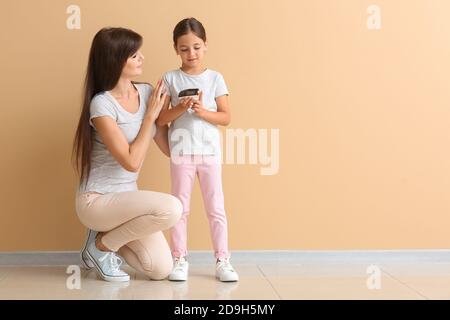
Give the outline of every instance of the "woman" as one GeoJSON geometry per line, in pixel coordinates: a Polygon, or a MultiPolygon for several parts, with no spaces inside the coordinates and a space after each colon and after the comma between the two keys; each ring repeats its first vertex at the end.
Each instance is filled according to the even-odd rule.
{"type": "Polygon", "coordinates": [[[142,73],[143,56],[141,52],[142,38],[139,34],[125,28],[104,28],[95,35],[91,47],[85,83],[84,100],[80,118],[74,141],[73,152],[75,156],[75,165],[80,177],[80,183],[76,200],[76,212],[81,222],[87,227],[98,232],[94,241],[90,241],[83,251],[83,260],[94,267],[103,279],[109,281],[128,281],[130,276],[120,269],[121,260],[116,253],[123,257],[130,266],[156,280],[165,278],[171,271],[173,265],[169,246],[161,230],[169,229],[180,219],[182,210],[181,202],[175,196],[157,192],[138,190],[136,182],[152,137],[161,150],[168,156],[167,125],[156,128],[155,123],[166,97],[161,79],[154,90],[149,84],[132,82],[132,79],[142,73]]]}

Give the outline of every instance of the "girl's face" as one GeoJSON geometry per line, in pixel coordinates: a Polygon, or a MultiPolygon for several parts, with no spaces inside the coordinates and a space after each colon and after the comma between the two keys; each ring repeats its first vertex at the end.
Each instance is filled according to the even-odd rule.
{"type": "Polygon", "coordinates": [[[143,72],[142,66],[144,58],[144,57],[140,50],[138,50],[138,51],[128,58],[126,63],[122,71],[122,76],[129,78],[131,78],[142,74],[143,72]]]}
{"type": "Polygon", "coordinates": [[[207,43],[190,31],[189,33],[182,36],[177,39],[177,43],[175,47],[176,52],[181,58],[183,65],[190,67],[195,67],[199,65],[203,59],[204,55],[207,50],[207,43]]]}

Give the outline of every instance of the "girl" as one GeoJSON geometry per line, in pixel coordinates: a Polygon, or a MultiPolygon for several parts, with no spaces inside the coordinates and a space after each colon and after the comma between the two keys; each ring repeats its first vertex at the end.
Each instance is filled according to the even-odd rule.
{"type": "Polygon", "coordinates": [[[172,254],[174,258],[174,268],[169,276],[169,280],[186,281],[188,276],[187,247],[187,220],[189,213],[190,201],[192,188],[196,175],[198,176],[205,207],[207,213],[216,262],[216,277],[221,281],[238,281],[238,275],[229,262],[227,226],[227,220],[224,208],[224,199],[222,190],[220,137],[217,125],[228,125],[230,121],[230,109],[228,103],[228,90],[222,75],[215,71],[205,68],[203,60],[207,48],[206,33],[202,24],[194,18],[188,18],[179,22],[175,27],[173,33],[174,49],[181,59],[181,68],[163,74],[163,80],[169,92],[157,121],[158,125],[165,125],[171,123],[169,131],[169,141],[171,156],[171,170],[172,194],[182,201],[183,213],[181,219],[171,230],[171,236],[172,254]],[[199,89],[199,93],[195,97],[190,96],[180,99],[180,92],[186,93],[186,89],[199,89]]]}
{"type": "Polygon", "coordinates": [[[143,38],[132,30],[121,28],[104,28],[97,33],[92,42],[87,70],[83,104],[74,142],[73,154],[80,177],[80,183],[76,199],[76,211],[81,222],[90,229],[99,233],[91,232],[82,254],[83,261],[90,267],[94,267],[102,278],[107,281],[129,281],[129,275],[120,269],[122,261],[116,253],[120,254],[130,266],[156,280],[164,279],[171,272],[173,265],[171,253],[162,231],[173,226],[181,218],[182,205],[177,198],[169,194],[137,189],[137,179],[152,138],[163,152],[169,155],[167,139],[167,128],[161,126],[155,131],[155,123],[165,100],[165,93],[161,96],[164,87],[161,79],[155,89],[144,83],[136,83],[131,80],[141,74],[144,57],[140,50],[143,38]]]}

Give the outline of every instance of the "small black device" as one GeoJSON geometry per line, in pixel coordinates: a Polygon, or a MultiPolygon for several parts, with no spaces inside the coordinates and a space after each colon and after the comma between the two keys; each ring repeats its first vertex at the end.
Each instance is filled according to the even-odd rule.
{"type": "MultiPolygon", "coordinates": [[[[191,97],[195,100],[198,100],[199,98],[199,91],[201,91],[197,88],[191,88],[189,89],[185,89],[179,92],[178,97],[181,100],[186,98],[191,97]]],[[[189,114],[193,114],[194,112],[194,111],[190,106],[187,110],[187,111],[189,114]]]]}
{"type": "Polygon", "coordinates": [[[198,88],[192,88],[190,89],[185,89],[179,92],[178,96],[179,98],[191,96],[198,96],[199,90],[198,88]]]}

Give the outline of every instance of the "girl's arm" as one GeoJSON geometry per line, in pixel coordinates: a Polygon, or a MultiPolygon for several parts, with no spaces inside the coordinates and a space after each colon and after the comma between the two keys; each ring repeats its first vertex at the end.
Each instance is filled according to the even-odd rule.
{"type": "Polygon", "coordinates": [[[211,111],[204,108],[203,103],[201,98],[203,93],[200,93],[199,100],[194,102],[193,108],[197,115],[201,118],[215,125],[220,125],[225,126],[229,125],[231,119],[231,115],[230,108],[227,95],[223,95],[215,98],[217,106],[217,112],[211,111]]]}
{"type": "Polygon", "coordinates": [[[163,108],[162,109],[156,122],[158,126],[162,126],[166,125],[175,120],[183,114],[189,107],[192,102],[192,98],[184,99],[176,106],[169,109],[170,100],[170,96],[167,96],[164,102],[163,108]]]}
{"type": "Polygon", "coordinates": [[[155,135],[153,139],[161,151],[168,157],[170,157],[170,150],[168,140],[168,125],[163,125],[165,126],[156,126],[157,130],[155,135]]]}

